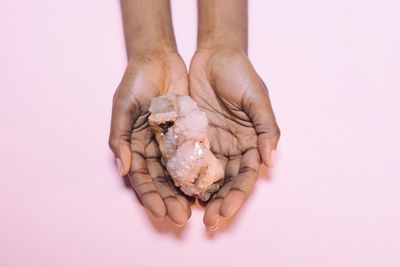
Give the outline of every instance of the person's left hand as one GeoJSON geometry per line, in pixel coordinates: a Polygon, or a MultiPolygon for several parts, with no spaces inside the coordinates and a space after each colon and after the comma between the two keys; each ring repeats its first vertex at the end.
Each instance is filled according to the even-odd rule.
{"type": "Polygon", "coordinates": [[[221,219],[232,217],[239,209],[256,182],[261,161],[269,167],[273,167],[275,159],[275,151],[280,135],[280,131],[277,125],[268,94],[267,88],[252,66],[246,54],[237,50],[226,48],[218,48],[214,49],[201,49],[197,51],[192,60],[189,73],[190,95],[207,115],[209,120],[208,134],[212,151],[223,165],[225,172],[225,181],[223,186],[211,199],[207,204],[204,219],[205,225],[211,229],[216,229],[221,219]]]}

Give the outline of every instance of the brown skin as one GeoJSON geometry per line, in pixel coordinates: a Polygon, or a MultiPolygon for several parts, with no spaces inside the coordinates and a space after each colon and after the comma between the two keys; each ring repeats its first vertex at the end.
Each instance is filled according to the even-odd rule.
{"type": "Polygon", "coordinates": [[[256,181],[261,162],[269,167],[273,167],[273,160],[272,151],[276,149],[280,134],[268,95],[267,88],[252,66],[247,56],[247,1],[241,0],[199,0],[198,47],[191,63],[189,75],[190,87],[190,95],[207,114],[209,121],[209,135],[211,148],[225,168],[225,183],[218,193],[208,202],[204,217],[204,222],[207,227],[213,229],[217,229],[222,218],[229,219],[237,212],[252,189],[256,181]]]}
{"type": "Polygon", "coordinates": [[[157,218],[168,216],[178,225],[185,224],[191,214],[189,202],[170,182],[160,162],[160,155],[157,144],[147,122],[149,104],[152,98],[168,92],[188,95],[190,86],[190,95],[207,114],[209,121],[209,133],[211,148],[224,166],[226,179],[224,186],[207,204],[204,220],[205,226],[215,230],[218,226],[221,218],[230,218],[236,213],[254,186],[261,161],[269,167],[273,165],[272,151],[276,148],[280,133],[278,128],[265,85],[253,68],[247,56],[247,0],[199,0],[199,24],[198,47],[190,66],[189,79],[183,62],[176,49],[172,26],[169,1],[165,0],[121,0],[129,62],[123,78],[114,96],[111,129],[109,143],[118,163],[121,175],[129,175],[132,185],[140,197],[145,207],[157,218]]]}
{"type": "Polygon", "coordinates": [[[269,157],[272,150],[276,148],[280,133],[272,109],[268,96],[266,87],[251,65],[246,55],[242,52],[229,49],[218,48],[210,50],[199,50],[193,58],[190,69],[190,95],[198,104],[201,109],[206,112],[209,120],[209,128],[208,133],[212,151],[218,158],[225,169],[225,184],[207,205],[204,220],[205,225],[209,228],[216,228],[221,218],[230,218],[236,213],[254,186],[257,178],[262,157],[264,163],[272,167],[269,157]]]}
{"type": "Polygon", "coordinates": [[[178,225],[182,225],[186,223],[191,213],[189,202],[166,178],[165,172],[161,164],[158,146],[147,120],[149,113],[148,109],[152,98],[170,92],[188,95],[188,81],[186,68],[183,61],[177,52],[171,22],[169,1],[159,0],[127,0],[121,1],[129,62],[121,82],[114,96],[109,143],[119,165],[121,175],[128,175],[133,187],[141,199],[143,204],[155,217],[160,218],[167,216],[178,225]]]}

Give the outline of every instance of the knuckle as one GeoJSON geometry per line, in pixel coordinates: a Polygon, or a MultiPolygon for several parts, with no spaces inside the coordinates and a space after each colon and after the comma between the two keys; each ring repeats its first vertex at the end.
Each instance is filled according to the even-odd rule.
{"type": "Polygon", "coordinates": [[[269,137],[275,137],[279,138],[281,134],[280,128],[278,126],[275,122],[271,123],[265,124],[261,127],[259,127],[259,134],[265,134],[269,137]]]}
{"type": "Polygon", "coordinates": [[[265,134],[265,137],[270,140],[274,142],[278,142],[280,138],[281,134],[281,131],[279,127],[278,127],[275,122],[275,124],[274,124],[264,127],[264,129],[257,134],[265,134]]]}
{"type": "Polygon", "coordinates": [[[155,183],[167,185],[168,183],[166,179],[166,177],[159,175],[156,176],[152,178],[155,183]]]}

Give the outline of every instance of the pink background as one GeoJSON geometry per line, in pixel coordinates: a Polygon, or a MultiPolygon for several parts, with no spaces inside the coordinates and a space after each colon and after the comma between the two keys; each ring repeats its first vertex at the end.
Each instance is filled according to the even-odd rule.
{"type": "MultiPolygon", "coordinates": [[[[195,205],[189,224],[183,229],[176,228],[169,222],[157,222],[149,218],[132,191],[119,176],[107,144],[112,95],[122,75],[126,62],[119,5],[119,1],[55,1],[1,0],[0,8],[0,266],[58,266],[271,266],[275,267],[342,266],[400,266],[400,163],[399,159],[400,35],[399,0],[314,0],[250,1],[250,56],[254,65],[269,87],[271,97],[282,132],[276,168],[266,177],[260,178],[253,193],[236,219],[215,234],[208,234],[202,224],[203,209],[195,205]]],[[[175,32],[181,53],[188,63],[195,48],[196,30],[196,1],[173,0],[175,32]]]]}

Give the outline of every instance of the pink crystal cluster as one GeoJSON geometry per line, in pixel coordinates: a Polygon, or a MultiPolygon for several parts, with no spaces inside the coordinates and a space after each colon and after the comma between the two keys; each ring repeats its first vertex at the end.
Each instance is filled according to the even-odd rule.
{"type": "Polygon", "coordinates": [[[160,149],[163,163],[175,184],[181,191],[187,195],[196,197],[204,201],[208,200],[213,193],[219,190],[223,182],[224,172],[222,166],[210,150],[210,147],[207,135],[208,120],[206,114],[200,110],[195,102],[189,96],[185,96],[170,94],[153,98],[149,111],[152,113],[149,117],[149,123],[153,130],[160,149]]]}

